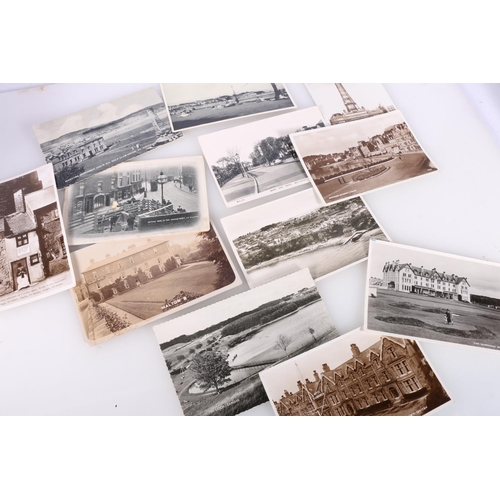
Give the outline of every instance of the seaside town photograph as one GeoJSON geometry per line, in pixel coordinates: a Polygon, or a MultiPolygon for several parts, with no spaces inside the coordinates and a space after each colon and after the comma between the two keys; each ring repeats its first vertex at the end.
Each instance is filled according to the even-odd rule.
{"type": "Polygon", "coordinates": [[[68,289],[74,285],[74,281],[68,260],[68,251],[59,211],[53,173],[51,165],[46,165],[24,175],[0,183],[0,310],[8,308],[68,289]]]}
{"type": "Polygon", "coordinates": [[[185,415],[234,415],[268,401],[258,375],[260,371],[313,348],[338,336],[338,332],[332,322],[308,271],[304,270],[258,288],[236,296],[168,322],[154,328],[182,408],[185,415]]]}
{"type": "Polygon", "coordinates": [[[295,105],[283,83],[162,83],[161,86],[165,102],[167,106],[173,130],[177,131],[237,118],[276,111],[295,108],[295,105]]]}
{"type": "Polygon", "coordinates": [[[274,193],[281,189],[308,182],[308,177],[293,148],[288,134],[323,127],[324,123],[318,108],[313,107],[302,110],[295,111],[209,134],[199,137],[200,146],[217,183],[227,206],[234,206],[267,194],[274,193]]]}
{"type": "Polygon", "coordinates": [[[180,138],[182,133],[172,132],[169,122],[166,108],[161,98],[153,87],[59,118],[37,125],[33,127],[46,161],[53,164],[57,187],[61,189],[110,167],[180,138]]]}
{"type": "Polygon", "coordinates": [[[76,245],[112,239],[128,239],[138,236],[208,230],[209,226],[207,199],[205,189],[204,162],[201,156],[124,163],[81,181],[67,188],[65,192],[64,215],[70,245],[76,245]]]}
{"type": "Polygon", "coordinates": [[[364,329],[493,349],[500,349],[500,332],[498,328],[500,320],[500,265],[386,242],[371,241],[368,267],[367,306],[364,329]]]}
{"type": "Polygon", "coordinates": [[[268,370],[261,372],[260,376],[276,414],[280,416],[422,416],[452,401],[417,344],[415,340],[383,336],[357,330],[268,370]]]}
{"type": "Polygon", "coordinates": [[[432,172],[437,170],[420,146],[407,125],[402,114],[398,110],[381,115],[321,129],[291,135],[290,137],[297,153],[301,159],[322,199],[328,204],[357,195],[432,172]]]}

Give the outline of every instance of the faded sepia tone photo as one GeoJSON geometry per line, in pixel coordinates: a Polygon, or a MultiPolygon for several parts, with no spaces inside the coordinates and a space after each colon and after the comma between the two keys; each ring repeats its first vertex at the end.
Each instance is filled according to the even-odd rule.
{"type": "Polygon", "coordinates": [[[433,172],[438,171],[423,150],[412,133],[400,111],[393,111],[369,118],[340,124],[330,127],[290,135],[291,140],[319,195],[326,205],[333,203],[433,172]]]}
{"type": "Polygon", "coordinates": [[[210,227],[203,157],[198,156],[165,159],[123,163],[76,183],[65,190],[64,215],[70,246],[111,240],[189,232],[208,231],[210,227]]]}
{"type": "Polygon", "coordinates": [[[306,87],[311,95],[315,103],[319,108],[324,118],[329,124],[334,125],[367,118],[390,112],[396,109],[394,104],[381,83],[306,83],[306,87]]]}
{"type": "Polygon", "coordinates": [[[91,344],[97,344],[155,320],[242,284],[213,227],[209,232],[180,234],[153,238],[135,238],[133,242],[117,241],[92,245],[71,254],[77,281],[72,291],[87,341],[91,344]]]}
{"type": "Polygon", "coordinates": [[[275,365],[337,337],[338,333],[332,322],[308,271],[304,270],[285,277],[270,284],[240,294],[184,316],[154,327],[157,338],[183,411],[185,415],[235,415],[268,401],[258,375],[261,370],[275,365]]]}
{"type": "Polygon", "coordinates": [[[492,349],[500,349],[500,264],[386,242],[370,241],[366,306],[364,329],[368,330],[492,349]]]}
{"type": "Polygon", "coordinates": [[[425,357],[416,341],[405,338],[388,337],[356,330],[259,374],[277,416],[418,416],[427,415],[451,401],[450,397],[425,357]]]}
{"type": "Polygon", "coordinates": [[[153,87],[62,117],[37,125],[33,127],[46,161],[53,163],[57,187],[61,189],[108,168],[180,138],[182,134],[172,132],[164,103],[156,90],[153,87]]]}
{"type": "Polygon", "coordinates": [[[161,88],[168,111],[171,125],[173,130],[178,131],[248,116],[295,108],[295,104],[283,83],[162,83],[161,88]]]}
{"type": "Polygon", "coordinates": [[[289,137],[291,133],[324,127],[324,122],[317,107],[295,111],[244,125],[227,129],[199,137],[200,146],[227,207],[235,206],[309,181],[308,177],[294,150],[289,137]]]}
{"type": "Polygon", "coordinates": [[[358,197],[327,207],[319,205],[318,201],[313,189],[304,191],[222,219],[221,223],[243,269],[250,287],[255,287],[304,268],[309,268],[313,278],[317,279],[366,259],[368,255],[368,246],[370,238],[388,239],[386,235],[362,199],[358,197]]]}
{"type": "Polygon", "coordinates": [[[28,303],[72,288],[75,282],[68,257],[69,253],[62,221],[52,166],[49,164],[17,177],[0,182],[0,311],[28,303]]]}

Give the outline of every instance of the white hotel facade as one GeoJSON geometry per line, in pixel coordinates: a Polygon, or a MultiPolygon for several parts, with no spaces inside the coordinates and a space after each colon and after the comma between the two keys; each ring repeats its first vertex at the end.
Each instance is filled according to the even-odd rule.
{"type": "Polygon", "coordinates": [[[434,268],[431,270],[420,267],[414,266],[410,263],[401,263],[398,261],[388,262],[384,265],[383,272],[383,288],[390,289],[401,292],[421,294],[436,297],[446,298],[466,302],[470,302],[470,285],[465,277],[460,277],[454,274],[448,274],[444,272],[439,272],[434,268]]]}

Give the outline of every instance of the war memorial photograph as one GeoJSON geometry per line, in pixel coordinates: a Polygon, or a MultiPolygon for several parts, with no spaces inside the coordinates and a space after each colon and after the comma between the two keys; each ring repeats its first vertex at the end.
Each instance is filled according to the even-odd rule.
{"type": "Polygon", "coordinates": [[[151,238],[136,238],[132,241],[116,241],[88,246],[71,254],[77,280],[73,295],[87,342],[94,345],[110,339],[154,320],[198,303],[242,284],[213,226],[208,232],[181,234],[151,238]]]}
{"type": "Polygon", "coordinates": [[[304,268],[309,268],[314,279],[321,278],[366,259],[368,255],[368,246],[370,238],[376,238],[384,240],[388,238],[361,197],[358,197],[326,207],[320,205],[312,188],[299,193],[226,217],[221,222],[251,288],[255,287],[304,268]]]}
{"type": "Polygon", "coordinates": [[[500,349],[500,264],[381,241],[370,241],[364,329],[431,340],[492,349],[500,349]]]}
{"type": "Polygon", "coordinates": [[[274,411],[277,416],[420,416],[427,415],[453,401],[414,339],[390,337],[356,330],[260,373],[261,379],[274,411]]]}
{"type": "Polygon", "coordinates": [[[394,111],[367,118],[320,129],[289,135],[294,147],[318,194],[325,204],[333,203],[433,172],[438,171],[417,141],[400,111],[394,111]]]}
{"type": "Polygon", "coordinates": [[[324,127],[323,119],[317,107],[311,108],[295,111],[201,136],[198,139],[204,155],[222,196],[227,207],[231,207],[284,190],[310,181],[292,146],[289,135],[291,133],[324,127]]]}
{"type": "Polygon", "coordinates": [[[70,245],[76,245],[121,239],[179,233],[208,231],[210,227],[203,156],[190,156],[157,160],[135,161],[123,163],[71,185],[65,190],[64,215],[70,245]]]}
{"type": "Polygon", "coordinates": [[[258,375],[261,370],[273,366],[335,338],[338,334],[308,271],[304,270],[285,277],[270,284],[240,294],[202,309],[153,327],[183,411],[185,415],[235,415],[268,401],[258,375]]]}
{"type": "Polygon", "coordinates": [[[295,104],[284,83],[162,83],[161,88],[168,111],[171,125],[173,130],[178,131],[239,118],[295,108],[295,104]]]}
{"type": "Polygon", "coordinates": [[[69,252],[62,220],[52,166],[49,164],[17,177],[0,182],[0,311],[35,301],[72,288],[75,283],[69,259],[69,252]]]}
{"type": "Polygon", "coordinates": [[[150,88],[37,125],[33,128],[47,163],[53,163],[57,187],[61,189],[113,166],[180,138],[182,133],[172,132],[169,122],[166,108],[159,94],[154,88],[150,88]]]}

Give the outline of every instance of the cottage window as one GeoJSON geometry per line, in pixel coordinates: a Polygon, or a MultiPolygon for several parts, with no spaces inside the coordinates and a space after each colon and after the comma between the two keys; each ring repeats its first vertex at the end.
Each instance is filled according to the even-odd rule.
{"type": "Polygon", "coordinates": [[[403,375],[409,372],[410,370],[406,361],[403,361],[394,365],[394,368],[396,375],[403,375]]]}
{"type": "Polygon", "coordinates": [[[38,264],[40,262],[39,255],[40,254],[35,254],[30,256],[30,265],[33,265],[31,266],[38,264]]]}
{"type": "Polygon", "coordinates": [[[126,279],[123,283],[125,288],[128,289],[130,288],[130,286],[127,280],[126,279]]]}
{"type": "Polygon", "coordinates": [[[154,248],[155,249],[153,249],[155,256],[158,252],[157,248],[154,248]]]}
{"type": "Polygon", "coordinates": [[[415,377],[413,377],[403,382],[403,386],[410,392],[414,392],[420,389],[419,383],[415,377]]]}
{"type": "Polygon", "coordinates": [[[390,353],[393,358],[397,358],[397,354],[395,352],[393,347],[390,347],[386,350],[390,353]]]}
{"type": "Polygon", "coordinates": [[[390,381],[390,378],[388,376],[387,371],[383,371],[382,373],[384,376],[386,380],[386,381],[390,381]]]}
{"type": "Polygon", "coordinates": [[[17,247],[20,247],[28,244],[28,233],[25,233],[18,236],[16,236],[16,243],[17,247]]]}
{"type": "Polygon", "coordinates": [[[118,265],[119,269],[123,269],[123,263],[122,262],[118,262],[118,265]]]}
{"type": "Polygon", "coordinates": [[[129,260],[131,264],[134,264],[134,259],[131,257],[130,256],[129,260]]]}

